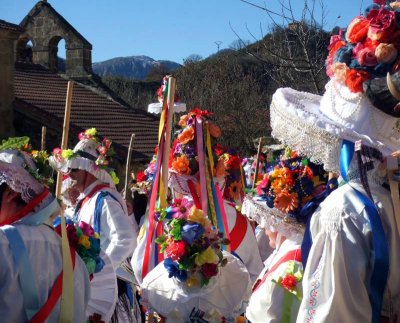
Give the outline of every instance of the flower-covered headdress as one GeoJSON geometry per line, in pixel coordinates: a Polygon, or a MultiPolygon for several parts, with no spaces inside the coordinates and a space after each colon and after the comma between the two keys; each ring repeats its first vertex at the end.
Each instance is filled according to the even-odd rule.
{"type": "Polygon", "coordinates": [[[156,242],[161,245],[161,252],[165,252],[165,256],[164,265],[169,274],[169,277],[175,277],[182,282],[186,282],[188,287],[200,286],[201,287],[207,285],[212,277],[216,276],[219,271],[219,267],[226,265],[226,259],[223,257],[221,245],[230,242],[225,240],[220,232],[213,227],[207,215],[202,210],[198,209],[188,200],[184,198],[174,200],[171,206],[164,210],[158,210],[156,213],[159,221],[168,220],[165,226],[164,234],[158,237],[156,242]]]}
{"type": "Polygon", "coordinates": [[[242,160],[236,150],[232,149],[225,149],[219,145],[214,146],[214,151],[217,156],[217,161],[214,173],[215,178],[224,178],[224,181],[222,189],[224,198],[236,204],[241,205],[244,197],[244,176],[242,166],[242,160]]]}
{"type": "Polygon", "coordinates": [[[79,140],[80,140],[73,150],[69,149],[63,150],[59,148],[55,148],[50,159],[52,166],[62,172],[67,173],[69,169],[79,169],[87,171],[103,182],[108,184],[113,187],[120,182],[114,170],[110,168],[111,159],[116,154],[111,146],[112,141],[106,138],[100,139],[95,128],[91,128],[79,134],[79,140]]]}
{"type": "MultiPolygon", "coordinates": [[[[27,204],[15,216],[11,216],[2,223],[0,225],[11,224],[18,221],[23,221],[31,225],[38,225],[46,221],[48,217],[59,211],[59,206],[56,199],[52,195],[44,184],[39,182],[34,176],[36,174],[42,179],[46,177],[39,173],[39,169],[30,155],[19,150],[13,149],[0,150],[0,185],[5,184],[9,186],[13,191],[21,194],[21,199],[27,204]],[[39,217],[34,216],[38,211],[42,211],[39,217]]],[[[48,181],[44,181],[46,184],[48,181]]]]}
{"type": "Polygon", "coordinates": [[[400,70],[399,52],[400,46],[400,5],[398,1],[390,2],[382,0],[377,0],[365,10],[364,15],[354,18],[350,23],[346,32],[340,30],[339,35],[332,36],[329,48],[329,54],[327,60],[327,73],[330,78],[334,78],[338,83],[346,85],[352,93],[365,93],[374,105],[385,112],[396,117],[400,117],[400,107],[397,106],[399,99],[390,94],[392,87],[387,87],[387,80],[391,84],[400,85],[400,80],[397,75],[393,80],[387,78],[387,74],[397,74],[400,70]]]}
{"type": "MultiPolygon", "coordinates": [[[[148,112],[151,113],[160,114],[162,110],[164,101],[167,99],[168,87],[168,78],[171,76],[165,76],[162,81],[161,86],[157,89],[157,93],[158,102],[156,103],[152,103],[148,105],[148,112]]],[[[174,105],[174,112],[176,113],[180,113],[186,111],[186,104],[181,102],[177,94],[175,92],[174,105]]]]}
{"type": "Polygon", "coordinates": [[[287,236],[293,232],[302,232],[310,214],[304,207],[310,200],[324,192],[327,187],[328,175],[321,166],[313,164],[306,158],[298,156],[297,153],[288,149],[286,153],[276,163],[269,167],[268,171],[257,185],[255,198],[246,197],[242,210],[245,214],[266,228],[273,228],[287,236]]]}
{"type": "Polygon", "coordinates": [[[217,139],[221,133],[221,129],[210,120],[212,113],[206,110],[202,110],[196,108],[187,114],[181,116],[178,125],[180,128],[176,133],[176,138],[173,143],[170,156],[170,164],[169,187],[173,188],[176,192],[186,195],[191,193],[186,182],[190,180],[198,184],[198,180],[200,168],[199,161],[204,163],[206,153],[213,155],[213,162],[216,163],[217,159],[210,145],[210,152],[203,147],[207,147],[207,139],[211,146],[211,138],[217,139]],[[202,130],[203,134],[199,136],[196,126],[196,119],[200,119],[202,123],[202,130]],[[198,150],[204,151],[203,158],[199,157],[198,150]],[[198,140],[203,140],[203,145],[200,150],[198,140]],[[206,137],[209,132],[209,138],[206,137]]]}
{"type": "Polygon", "coordinates": [[[272,135],[282,142],[319,163],[323,163],[327,170],[340,173],[339,160],[343,139],[353,143],[361,139],[364,145],[377,149],[385,156],[397,150],[400,145],[400,134],[397,124],[399,113],[398,104],[400,97],[396,93],[400,78],[398,70],[398,52],[400,48],[400,36],[398,2],[387,3],[381,0],[375,0],[373,5],[368,8],[363,16],[356,17],[351,23],[346,33],[342,32],[332,38],[327,59],[327,72],[331,79],[326,86],[326,93],[322,96],[299,92],[289,88],[278,89],[273,96],[271,107],[271,119],[272,135]],[[388,72],[394,76],[386,77],[388,72]]]}

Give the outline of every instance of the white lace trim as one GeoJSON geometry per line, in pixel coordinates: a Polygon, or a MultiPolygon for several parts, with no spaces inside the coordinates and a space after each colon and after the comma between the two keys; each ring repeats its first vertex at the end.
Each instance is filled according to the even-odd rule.
{"type": "Polygon", "coordinates": [[[276,138],[284,144],[299,152],[301,154],[308,156],[312,162],[319,164],[323,164],[325,170],[340,173],[339,168],[339,155],[342,139],[322,129],[291,115],[277,104],[273,102],[270,108],[271,118],[272,136],[276,138]]]}
{"type": "Polygon", "coordinates": [[[92,174],[93,175],[102,182],[107,184],[114,189],[115,185],[111,177],[108,172],[103,169],[99,167],[92,161],[88,159],[80,157],[78,157],[67,161],[63,167],[63,171],[67,171],[68,168],[84,170],[92,174]]]}
{"type": "Polygon", "coordinates": [[[16,165],[12,164],[5,163],[0,161],[0,185],[6,183],[12,190],[21,194],[21,198],[28,204],[32,199],[43,191],[44,187],[40,184],[24,169],[16,165]]]}
{"type": "Polygon", "coordinates": [[[299,235],[303,236],[304,232],[304,225],[301,224],[287,216],[286,214],[280,211],[275,208],[270,208],[266,205],[264,201],[256,201],[250,196],[246,196],[242,205],[241,212],[245,215],[251,220],[257,222],[261,227],[266,228],[272,227],[275,229],[287,238],[292,238],[299,235]]]}

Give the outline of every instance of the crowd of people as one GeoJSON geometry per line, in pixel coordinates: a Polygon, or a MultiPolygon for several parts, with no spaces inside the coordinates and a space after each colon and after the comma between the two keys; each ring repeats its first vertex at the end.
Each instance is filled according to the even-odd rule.
{"type": "Polygon", "coordinates": [[[323,97],[282,87],[275,92],[270,108],[272,135],[286,147],[265,158],[241,158],[236,150],[216,144],[223,130],[213,123],[207,110],[195,109],[180,116],[171,146],[165,148],[164,132],[152,160],[132,175],[132,179],[121,193],[117,189],[120,180],[112,167],[113,148],[110,139],[100,137],[94,127],[79,134],[78,142],[73,149],[54,149],[50,157],[46,152],[33,150],[26,137],[6,139],[0,147],[0,318],[4,322],[280,322],[400,322],[400,280],[396,273],[400,266],[400,224],[399,167],[400,147],[398,77],[399,67],[400,3],[376,0],[364,13],[353,20],[346,31],[332,37],[327,62],[327,73],[330,78],[323,97]],[[54,175],[61,172],[60,196],[55,197],[54,175]]]}

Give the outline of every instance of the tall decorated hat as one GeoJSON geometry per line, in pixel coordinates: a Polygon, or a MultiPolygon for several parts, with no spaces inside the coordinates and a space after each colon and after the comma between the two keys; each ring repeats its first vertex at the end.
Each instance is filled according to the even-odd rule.
{"type": "MultiPolygon", "coordinates": [[[[157,94],[158,102],[154,103],[150,103],[148,106],[148,112],[150,113],[159,114],[162,112],[164,101],[166,101],[168,92],[168,80],[169,76],[165,76],[162,81],[161,85],[157,90],[157,94]]],[[[175,94],[174,102],[174,106],[173,108],[175,113],[181,113],[186,111],[186,104],[181,102],[180,103],[179,97],[175,94]]]]}
{"type": "Polygon", "coordinates": [[[93,175],[102,182],[108,184],[113,187],[120,182],[115,172],[111,167],[111,158],[116,154],[111,146],[112,142],[108,139],[99,137],[95,128],[91,128],[79,134],[79,141],[73,149],[67,149],[63,150],[59,148],[53,149],[53,154],[50,158],[50,162],[53,167],[61,172],[66,173],[71,169],[78,169],[87,171],[93,175]]]}
{"type": "Polygon", "coordinates": [[[314,164],[307,159],[288,149],[273,165],[271,165],[261,181],[257,182],[256,193],[254,196],[246,196],[242,209],[243,214],[247,215],[250,219],[255,221],[263,227],[272,231],[277,231],[286,237],[291,237],[294,235],[303,235],[306,224],[315,209],[310,205],[317,197],[320,201],[327,196],[327,189],[329,192],[328,181],[328,174],[324,171],[322,166],[314,164]]]}
{"type": "Polygon", "coordinates": [[[327,83],[325,95],[321,96],[296,91],[289,88],[278,89],[273,96],[271,107],[271,117],[272,135],[287,145],[310,157],[312,161],[324,164],[325,169],[339,173],[340,151],[343,141],[354,142],[362,140],[363,144],[376,149],[386,156],[400,148],[400,133],[397,123],[400,113],[400,72],[399,50],[400,46],[400,17],[399,13],[400,3],[376,0],[362,14],[351,21],[346,31],[341,30],[338,35],[332,36],[329,48],[329,54],[326,61],[326,71],[331,80],[327,83]]]}
{"type": "Polygon", "coordinates": [[[192,201],[186,198],[173,200],[167,209],[157,209],[156,214],[157,220],[164,223],[164,233],[158,237],[156,241],[161,247],[160,252],[164,253],[164,261],[157,266],[145,277],[141,286],[142,292],[142,300],[147,307],[170,320],[178,322],[185,322],[190,318],[219,322],[223,319],[233,319],[244,311],[250,292],[250,280],[249,275],[243,263],[228,253],[222,251],[222,245],[229,243],[212,224],[206,213],[194,205],[192,201]]]}

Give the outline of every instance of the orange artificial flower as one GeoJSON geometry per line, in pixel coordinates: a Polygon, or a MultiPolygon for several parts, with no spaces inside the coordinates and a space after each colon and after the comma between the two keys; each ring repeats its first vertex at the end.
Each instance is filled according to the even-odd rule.
{"type": "Polygon", "coordinates": [[[364,17],[360,16],[352,20],[350,24],[347,29],[346,37],[347,41],[351,43],[355,43],[362,42],[367,37],[369,25],[370,25],[370,21],[364,17]]]}
{"type": "Polygon", "coordinates": [[[286,190],[282,190],[278,194],[277,193],[274,201],[274,205],[275,207],[283,212],[288,213],[295,210],[298,206],[298,197],[296,193],[290,193],[290,192],[286,190]]]}
{"type": "Polygon", "coordinates": [[[190,127],[185,129],[178,135],[177,140],[182,144],[186,144],[190,141],[193,140],[194,136],[194,128],[190,127]]]}
{"type": "Polygon", "coordinates": [[[207,126],[211,136],[214,138],[219,138],[221,134],[221,131],[219,127],[215,124],[209,121],[207,124],[207,126]]]}
{"type": "Polygon", "coordinates": [[[172,161],[172,167],[175,171],[179,173],[179,174],[190,175],[191,171],[190,167],[189,166],[189,161],[185,155],[181,155],[183,156],[177,157],[172,161]]]}
{"type": "Polygon", "coordinates": [[[363,92],[363,83],[367,80],[369,79],[369,74],[367,71],[351,69],[347,72],[346,79],[346,85],[350,90],[350,91],[354,93],[363,92]]]}
{"type": "Polygon", "coordinates": [[[189,117],[189,116],[190,115],[186,114],[182,116],[181,115],[179,122],[178,121],[179,126],[184,127],[187,125],[187,121],[189,117]]]}

